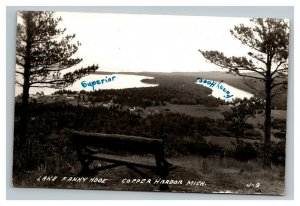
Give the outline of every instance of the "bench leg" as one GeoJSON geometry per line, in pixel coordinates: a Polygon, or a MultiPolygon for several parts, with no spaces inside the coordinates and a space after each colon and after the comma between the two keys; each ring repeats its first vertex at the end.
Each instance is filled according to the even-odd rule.
{"type": "MultiPolygon", "coordinates": [[[[160,178],[163,180],[167,180],[167,177],[169,173],[169,170],[162,168],[159,172],[160,178]]],[[[159,188],[161,190],[165,191],[169,190],[169,186],[166,184],[161,184],[159,188]]]]}
{"type": "Polygon", "coordinates": [[[90,159],[82,159],[80,160],[82,168],[81,171],[76,175],[79,176],[86,174],[89,175],[90,169],[89,170],[89,165],[94,161],[90,159]]]}
{"type": "Polygon", "coordinates": [[[152,179],[150,177],[140,170],[135,167],[130,165],[126,165],[128,168],[132,170],[138,174],[142,177],[148,179],[152,179]]]}
{"type": "MultiPolygon", "coordinates": [[[[168,168],[173,165],[171,164],[165,160],[164,155],[164,150],[162,146],[160,149],[159,148],[155,154],[156,163],[159,169],[159,175],[162,180],[167,180],[167,177],[170,171],[168,168]]],[[[166,184],[161,184],[159,188],[161,190],[165,190],[163,191],[169,190],[169,186],[166,184]]]]}
{"type": "MultiPolygon", "coordinates": [[[[142,177],[148,179],[153,179],[135,167],[130,165],[126,165],[128,168],[132,170],[138,174],[142,177]]],[[[166,180],[169,173],[169,170],[165,169],[161,169],[159,172],[159,175],[162,180],[166,180]]],[[[169,186],[166,184],[161,184],[159,187],[160,190],[165,191],[169,190],[169,186]]]]}

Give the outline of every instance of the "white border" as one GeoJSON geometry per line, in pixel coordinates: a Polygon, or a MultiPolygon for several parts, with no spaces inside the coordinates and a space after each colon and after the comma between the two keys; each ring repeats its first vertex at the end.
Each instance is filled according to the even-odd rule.
{"type": "MultiPolygon", "coordinates": [[[[103,6],[113,6],[111,5],[123,6],[180,6],[226,6],[294,6],[294,27],[295,25],[294,36],[299,36],[299,22],[296,20],[300,19],[299,13],[300,13],[298,0],[293,1],[291,0],[222,0],[199,1],[185,0],[179,1],[169,0],[158,0],[146,1],[138,0],[134,1],[116,0],[105,1],[85,0],[50,0],[52,1],[30,0],[25,1],[19,0],[2,0],[0,3],[0,23],[1,27],[0,34],[0,62],[1,66],[0,85],[5,92],[6,79],[6,69],[6,49],[4,45],[6,45],[6,38],[5,34],[6,28],[6,6],[84,6],[94,5],[103,6]]],[[[219,205],[247,205],[260,204],[285,205],[295,205],[297,201],[299,205],[299,186],[296,184],[299,183],[299,162],[299,151],[296,145],[300,145],[299,135],[299,128],[297,131],[297,127],[299,124],[299,108],[295,107],[295,125],[296,129],[294,134],[295,138],[295,162],[294,167],[295,181],[294,201],[265,201],[261,202],[243,201],[237,201],[233,200],[221,202],[217,200],[211,201],[201,201],[200,204],[219,205]]],[[[1,205],[17,205],[21,204],[36,205],[44,205],[65,204],[60,201],[48,202],[50,201],[21,201],[6,201],[5,187],[6,183],[6,175],[2,172],[6,171],[5,166],[0,169],[1,201],[1,205]]],[[[6,124],[5,126],[6,118],[2,115],[1,116],[1,131],[3,135],[1,135],[2,141],[0,145],[1,165],[5,165],[6,159],[6,143],[4,142],[6,135],[6,124]]],[[[295,87],[295,103],[293,104],[299,105],[299,93],[296,89],[300,87],[298,79],[299,77],[299,70],[295,69],[294,71],[295,87]]],[[[1,114],[6,113],[6,95],[0,95],[1,101],[1,114]]],[[[294,55],[295,57],[299,56],[299,50],[300,42],[295,38],[294,55]]],[[[157,203],[143,202],[134,202],[138,205],[152,205],[157,203]]],[[[73,201],[66,204],[82,205],[84,203],[80,201],[73,201]]],[[[180,205],[187,204],[182,202],[169,202],[164,204],[180,205]]],[[[299,58],[295,58],[294,67],[296,69],[299,64],[299,58]]],[[[198,201],[189,202],[187,203],[193,203],[199,205],[198,201]]],[[[114,202],[117,204],[125,204],[122,202],[114,202]]],[[[77,190],[74,194],[76,197],[77,190]]],[[[96,204],[91,202],[88,204],[96,204]]]]}

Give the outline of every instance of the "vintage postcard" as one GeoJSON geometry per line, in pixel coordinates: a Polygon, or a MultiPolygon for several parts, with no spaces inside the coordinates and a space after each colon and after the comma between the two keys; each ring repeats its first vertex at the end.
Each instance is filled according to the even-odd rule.
{"type": "Polygon", "coordinates": [[[259,18],[245,18],[128,14],[52,12],[48,11],[18,11],[17,16],[15,104],[13,171],[13,186],[20,187],[97,189],[104,190],[148,191],[285,195],[285,170],[289,29],[289,19],[259,18]]]}

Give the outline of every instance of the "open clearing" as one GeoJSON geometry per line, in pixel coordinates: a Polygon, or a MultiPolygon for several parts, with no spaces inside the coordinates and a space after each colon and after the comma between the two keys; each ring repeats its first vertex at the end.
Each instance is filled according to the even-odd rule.
{"type": "MultiPolygon", "coordinates": [[[[229,109],[230,108],[226,105],[221,105],[217,107],[209,107],[202,105],[184,105],[167,103],[165,106],[159,106],[147,107],[146,110],[158,110],[163,113],[169,110],[169,112],[176,113],[180,113],[185,114],[196,117],[207,117],[216,119],[221,118],[223,118],[223,115],[221,113],[229,109]]],[[[286,110],[272,110],[272,117],[278,119],[286,119],[287,114],[286,110]]],[[[254,122],[259,123],[263,123],[263,115],[256,115],[256,119],[249,120],[250,123],[254,122]]]]}

